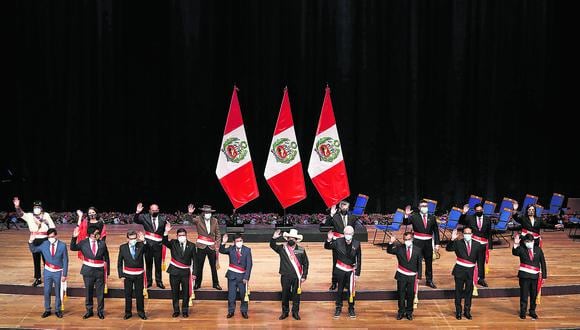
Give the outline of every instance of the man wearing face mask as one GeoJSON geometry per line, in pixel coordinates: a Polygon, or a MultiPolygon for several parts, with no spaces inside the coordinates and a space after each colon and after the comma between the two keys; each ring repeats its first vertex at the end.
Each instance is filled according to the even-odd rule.
{"type": "Polygon", "coordinates": [[[512,254],[520,258],[520,262],[518,274],[520,289],[520,311],[519,315],[520,319],[526,319],[526,310],[528,306],[528,296],[529,298],[529,314],[534,320],[538,319],[536,312],[536,300],[542,285],[544,285],[547,278],[547,268],[542,248],[534,244],[534,238],[531,234],[523,235],[524,246],[519,246],[522,239],[520,235],[516,235],[514,239],[514,245],[512,250],[512,254]],[[539,276],[541,271],[541,279],[539,276]]]}
{"type": "Polygon", "coordinates": [[[100,319],[104,319],[104,292],[107,278],[110,274],[110,262],[108,249],[105,242],[100,239],[100,231],[95,227],[88,228],[89,237],[81,241],[77,242],[77,238],[79,234],[79,228],[75,227],[70,247],[71,251],[81,251],[83,255],[83,265],[80,272],[83,277],[85,288],[85,300],[86,312],[82,318],[86,319],[93,316],[93,295],[96,294],[97,298],[97,314],[100,319]]]}
{"type": "MultiPolygon", "coordinates": [[[[49,228],[55,228],[55,224],[48,213],[43,212],[42,203],[36,200],[33,204],[33,213],[25,213],[20,206],[20,201],[18,197],[14,197],[13,201],[16,212],[19,218],[23,219],[27,224],[30,232],[36,236],[32,244],[38,246],[47,240],[48,235],[47,232],[49,228]]],[[[41,270],[40,263],[42,254],[33,252],[32,254],[33,258],[34,272],[34,280],[32,286],[36,287],[42,283],[41,278],[41,270]]]]}
{"type": "Polygon", "coordinates": [[[457,229],[453,230],[451,240],[446,247],[446,251],[455,251],[456,257],[456,262],[452,272],[455,279],[455,297],[456,319],[460,320],[462,317],[462,309],[461,300],[464,299],[463,315],[468,319],[472,320],[471,310],[471,306],[474,284],[474,273],[478,260],[482,256],[479,250],[485,247],[472,239],[473,231],[470,227],[463,227],[463,240],[457,240],[458,236],[457,229]]]}
{"type": "Polygon", "coordinates": [[[324,247],[326,249],[331,249],[337,254],[337,261],[334,270],[334,275],[338,281],[338,289],[336,293],[336,305],[334,317],[338,318],[342,312],[343,300],[343,291],[346,286],[349,299],[349,315],[352,319],[356,317],[354,306],[355,304],[355,286],[360,276],[362,265],[361,248],[360,242],[353,238],[354,232],[354,228],[350,226],[346,226],[344,230],[344,237],[333,240],[334,234],[329,231],[324,247]]]}
{"type": "Polygon", "coordinates": [[[171,229],[171,224],[167,221],[163,238],[163,244],[171,250],[171,260],[167,271],[170,275],[170,283],[172,294],[173,312],[172,317],[177,317],[180,315],[179,300],[181,296],[182,302],[181,314],[183,318],[189,318],[189,308],[193,303],[191,300],[193,296],[193,282],[195,279],[194,271],[196,266],[195,262],[196,258],[196,247],[194,243],[187,240],[187,232],[184,228],[177,229],[177,239],[173,239],[169,242],[168,235],[171,229]]]}
{"type": "Polygon", "coordinates": [[[308,274],[309,262],[305,249],[296,243],[302,241],[304,235],[299,235],[297,229],[291,229],[290,232],[286,232],[282,235],[279,229],[274,232],[270,242],[270,247],[280,256],[280,261],[279,274],[281,275],[282,295],[282,313],[278,320],[286,319],[289,314],[289,300],[292,299],[292,317],[297,320],[301,319],[299,315],[300,298],[302,290],[301,285],[306,279],[308,274]],[[282,236],[287,242],[281,245],[276,244],[276,239],[282,236]]]}
{"type": "Polygon", "coordinates": [[[159,207],[156,203],[150,205],[148,214],[142,214],[143,208],[143,203],[138,203],[134,217],[134,222],[143,226],[145,232],[144,236],[148,245],[148,249],[145,254],[146,266],[147,288],[151,287],[153,282],[153,263],[155,266],[155,278],[156,286],[162,289],[166,289],[162,281],[162,266],[165,253],[164,252],[165,247],[162,243],[164,230],[166,223],[165,217],[159,214],[159,207]]]}
{"type": "Polygon", "coordinates": [[[411,206],[406,206],[403,224],[407,225],[411,224],[414,232],[414,244],[418,246],[422,251],[425,262],[425,269],[426,285],[432,288],[437,288],[433,281],[433,269],[432,265],[433,261],[433,242],[436,251],[438,251],[440,242],[438,226],[434,215],[428,215],[428,202],[424,200],[420,200],[419,206],[420,214],[412,213],[411,206]]]}
{"type": "Polygon", "coordinates": [[[117,267],[119,278],[124,279],[125,309],[124,319],[126,320],[132,317],[132,301],[133,291],[135,294],[138,316],[143,320],[147,319],[144,309],[144,280],[146,280],[144,265],[144,255],[148,247],[142,232],[137,233],[131,230],[126,233],[127,243],[120,245],[118,259],[117,267]]]}
{"type": "Polygon", "coordinates": [[[405,232],[403,236],[404,240],[404,245],[399,244],[395,245],[396,237],[392,234],[387,249],[387,253],[392,254],[397,256],[398,265],[395,277],[397,281],[398,303],[398,307],[397,320],[401,320],[405,315],[408,320],[413,320],[414,297],[417,293],[418,283],[422,273],[422,252],[420,248],[413,244],[413,232],[405,232]]]}
{"type": "Polygon", "coordinates": [[[556,228],[560,229],[564,226],[561,224],[552,225],[547,223],[540,217],[536,217],[536,209],[534,204],[531,204],[526,207],[525,215],[521,217],[517,211],[519,204],[515,201],[513,208],[512,218],[522,226],[522,235],[525,235],[529,234],[533,236],[535,245],[541,247],[542,242],[540,233],[542,228],[548,228],[552,229],[556,228]]]}
{"type": "MultiPolygon", "coordinates": [[[[331,207],[330,216],[330,224],[332,227],[333,239],[341,238],[344,237],[344,229],[348,226],[355,227],[356,217],[349,213],[349,203],[343,200],[339,204],[339,208],[337,213],[336,205],[331,207]]],[[[332,276],[331,285],[329,289],[331,291],[336,290],[338,281],[334,275],[334,269],[336,264],[337,258],[336,254],[333,250],[332,272],[332,276]]]]}
{"type": "Polygon", "coordinates": [[[29,246],[32,253],[41,253],[45,259],[44,284],[44,312],[41,317],[45,318],[51,315],[51,292],[54,285],[55,297],[55,315],[59,318],[63,318],[62,309],[62,303],[63,293],[61,290],[61,282],[65,282],[67,278],[68,268],[68,256],[66,244],[62,241],[58,240],[56,229],[52,228],[47,230],[48,240],[43,241],[39,246],[32,244],[36,238],[34,233],[30,233],[29,246]]]}
{"type": "Polygon", "coordinates": [[[458,222],[464,226],[469,227],[473,229],[472,239],[485,247],[479,250],[480,255],[478,259],[478,279],[473,279],[480,285],[484,287],[489,287],[485,279],[485,266],[489,261],[489,251],[492,240],[492,225],[491,221],[488,217],[483,215],[483,205],[479,203],[474,206],[475,215],[466,215],[469,210],[469,205],[464,205],[462,214],[460,217],[458,222]]]}
{"type": "MultiPolygon", "coordinates": [[[[211,215],[215,212],[210,205],[204,205],[201,209],[201,217],[193,217],[193,223],[196,227],[198,236],[196,242],[197,251],[196,262],[196,278],[195,289],[200,289],[203,277],[203,270],[206,256],[209,262],[211,268],[213,288],[218,290],[222,290],[219,281],[217,273],[218,255],[218,250],[221,238],[220,233],[219,224],[216,218],[211,215]]],[[[188,213],[191,217],[195,209],[192,203],[188,207],[188,213]]]]}
{"type": "Polygon", "coordinates": [[[245,300],[246,292],[252,269],[252,258],[251,249],[243,244],[243,238],[240,233],[236,233],[234,239],[234,245],[225,248],[225,244],[229,238],[227,233],[223,235],[219,251],[220,253],[229,255],[229,263],[228,270],[226,273],[226,277],[228,280],[228,311],[227,318],[233,317],[235,310],[237,292],[239,292],[241,300],[241,305],[240,309],[242,317],[246,319],[248,318],[248,302],[245,300]]]}

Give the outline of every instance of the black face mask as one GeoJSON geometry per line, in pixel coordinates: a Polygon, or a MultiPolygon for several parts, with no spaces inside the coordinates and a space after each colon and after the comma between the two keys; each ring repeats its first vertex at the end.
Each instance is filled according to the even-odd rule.
{"type": "Polygon", "coordinates": [[[345,210],[341,209],[340,212],[342,215],[347,215],[348,211],[349,210],[345,210]]]}
{"type": "Polygon", "coordinates": [[[288,243],[288,245],[292,247],[293,246],[297,243],[293,240],[289,240],[288,243]]]}
{"type": "Polygon", "coordinates": [[[477,217],[481,217],[483,214],[483,212],[481,211],[477,211],[479,212],[475,212],[475,214],[477,217]]]}
{"type": "Polygon", "coordinates": [[[97,217],[97,215],[95,214],[89,214],[88,217],[89,215],[89,219],[96,219],[97,217]]]}
{"type": "Polygon", "coordinates": [[[154,218],[158,216],[159,214],[159,212],[151,212],[150,214],[152,218],[154,218]]]}

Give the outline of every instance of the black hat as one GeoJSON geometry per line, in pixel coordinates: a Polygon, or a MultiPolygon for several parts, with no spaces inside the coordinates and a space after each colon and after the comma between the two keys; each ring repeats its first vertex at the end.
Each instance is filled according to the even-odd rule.
{"type": "Polygon", "coordinates": [[[206,212],[212,212],[212,213],[216,211],[211,208],[211,205],[203,205],[203,207],[199,209],[201,210],[199,211],[206,212]]]}
{"type": "Polygon", "coordinates": [[[38,207],[36,206],[41,207],[42,207],[42,202],[38,200],[37,200],[33,202],[33,207],[38,207]]]}
{"type": "Polygon", "coordinates": [[[534,238],[532,234],[526,234],[525,236],[524,234],[522,238],[524,242],[527,242],[534,241],[534,238]]]}

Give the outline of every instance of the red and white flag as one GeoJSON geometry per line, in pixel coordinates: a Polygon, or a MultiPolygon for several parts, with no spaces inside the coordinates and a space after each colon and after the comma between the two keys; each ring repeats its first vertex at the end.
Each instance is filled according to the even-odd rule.
{"type": "Polygon", "coordinates": [[[306,191],[301,161],[295,132],[287,89],[285,87],[282,102],[279,113],[270,148],[264,174],[268,184],[284,209],[306,198],[306,191]]]}
{"type": "Polygon", "coordinates": [[[308,172],[315,186],[325,203],[327,207],[331,207],[350,195],[348,179],[337,128],[330,96],[330,88],[326,87],[325,95],[313,148],[311,154],[308,168],[308,172]]]}
{"type": "Polygon", "coordinates": [[[235,210],[259,196],[258,188],[251,158],[240,107],[237,95],[237,87],[234,87],[229,110],[222,141],[216,170],[216,174],[222,186],[229,198],[235,210]]]}

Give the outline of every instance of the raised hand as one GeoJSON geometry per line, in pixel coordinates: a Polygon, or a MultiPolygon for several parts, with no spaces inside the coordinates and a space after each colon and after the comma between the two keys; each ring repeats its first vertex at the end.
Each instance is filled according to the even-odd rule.
{"type": "Polygon", "coordinates": [[[228,240],[228,235],[227,233],[223,235],[222,240],[222,244],[225,244],[228,240]]]}
{"type": "Polygon", "coordinates": [[[458,234],[457,229],[454,229],[452,233],[452,237],[451,238],[452,240],[456,240],[458,236],[458,234]]]}
{"type": "Polygon", "coordinates": [[[333,236],[333,231],[331,230],[329,230],[327,234],[327,241],[331,241],[332,240],[334,235],[333,236]]]}
{"type": "Polygon", "coordinates": [[[515,245],[519,245],[521,240],[520,235],[521,234],[516,234],[514,237],[514,243],[515,245]]]}
{"type": "Polygon", "coordinates": [[[78,226],[74,228],[73,233],[73,237],[76,237],[74,238],[78,237],[79,233],[79,228],[78,226]]]}
{"type": "Polygon", "coordinates": [[[13,198],[13,203],[15,208],[19,208],[20,207],[20,203],[19,196],[18,198],[17,196],[13,198]]]}
{"type": "Polygon", "coordinates": [[[330,210],[330,215],[333,216],[334,216],[334,213],[335,215],[337,211],[336,206],[337,205],[332,205],[331,209],[330,210]]]}
{"type": "Polygon", "coordinates": [[[461,213],[466,214],[469,210],[469,206],[470,205],[466,204],[463,206],[463,212],[461,213]]]}
{"type": "Polygon", "coordinates": [[[516,211],[517,211],[517,210],[519,206],[518,202],[514,202],[513,205],[513,210],[516,211]]]}
{"type": "Polygon", "coordinates": [[[392,235],[391,235],[390,239],[390,243],[393,244],[396,240],[396,238],[394,234],[392,235]]]}
{"type": "Polygon", "coordinates": [[[281,237],[281,230],[279,229],[277,229],[274,233],[272,237],[273,239],[277,239],[277,238],[281,237]]]}
{"type": "Polygon", "coordinates": [[[83,212],[81,210],[77,210],[76,213],[79,219],[82,219],[83,215],[83,212]]]}
{"type": "Polygon", "coordinates": [[[168,220],[165,225],[165,232],[168,233],[171,231],[172,227],[170,222],[168,220]]]}
{"type": "Polygon", "coordinates": [[[411,214],[412,212],[410,204],[409,206],[408,204],[405,208],[405,215],[407,215],[407,216],[411,214]]]}
{"type": "Polygon", "coordinates": [[[137,234],[137,240],[140,241],[144,241],[144,233],[140,231],[137,234]]]}
{"type": "Polygon", "coordinates": [[[136,213],[141,213],[143,210],[143,205],[140,201],[140,203],[138,203],[136,209],[136,213]]]}
{"type": "Polygon", "coordinates": [[[188,207],[188,213],[191,214],[195,211],[195,208],[193,204],[189,204],[188,207]]]}

